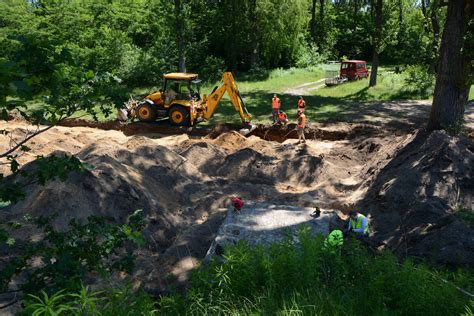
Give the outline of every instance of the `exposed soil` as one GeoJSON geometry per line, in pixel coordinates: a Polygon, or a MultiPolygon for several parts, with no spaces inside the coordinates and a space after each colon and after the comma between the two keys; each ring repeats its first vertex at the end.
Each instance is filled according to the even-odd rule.
{"type": "MultiPolygon", "coordinates": [[[[27,166],[39,154],[75,153],[81,160],[95,168],[81,173],[72,173],[65,182],[53,181],[44,186],[31,185],[26,187],[27,199],[1,211],[0,222],[12,221],[28,213],[33,216],[60,213],[56,226],[65,227],[70,218],[85,218],[90,215],[108,215],[121,222],[135,209],[143,209],[148,225],[145,231],[147,246],[137,252],[137,268],[132,276],[136,286],[140,286],[157,295],[173,286],[185,284],[190,272],[205,255],[229,207],[229,197],[237,195],[248,201],[305,207],[316,205],[345,211],[355,208],[370,216],[374,235],[371,242],[374,247],[393,249],[398,255],[420,256],[443,264],[474,266],[474,232],[452,214],[460,206],[473,209],[474,175],[474,146],[471,140],[461,137],[452,137],[443,132],[436,132],[429,135],[421,131],[388,130],[373,125],[337,123],[310,127],[307,132],[308,143],[297,145],[292,127],[270,129],[260,126],[248,137],[241,136],[232,125],[220,125],[211,130],[202,128],[189,131],[155,124],[130,124],[110,123],[96,127],[55,127],[34,139],[29,145],[32,150],[18,159],[27,166]]],[[[0,129],[9,129],[19,138],[29,126],[22,122],[12,121],[0,129]]],[[[26,226],[15,233],[17,238],[38,238],[37,232],[31,227],[26,226]]],[[[0,135],[0,152],[8,147],[8,138],[0,135]]],[[[9,172],[2,165],[4,174],[9,172]]]]}

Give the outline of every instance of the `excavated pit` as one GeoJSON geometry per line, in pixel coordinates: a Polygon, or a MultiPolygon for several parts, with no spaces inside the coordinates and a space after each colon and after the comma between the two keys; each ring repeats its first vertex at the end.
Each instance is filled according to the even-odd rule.
{"type": "MultiPolygon", "coordinates": [[[[60,212],[55,225],[64,229],[69,219],[98,215],[110,216],[120,223],[134,210],[142,208],[148,224],[144,232],[148,244],[137,252],[137,268],[130,277],[136,286],[142,286],[151,293],[156,294],[185,285],[191,272],[207,252],[227,214],[232,196],[240,196],[246,201],[260,205],[287,205],[298,209],[318,206],[343,212],[356,208],[369,215],[374,233],[371,243],[373,247],[393,249],[400,256],[410,255],[422,256],[443,264],[474,266],[474,232],[452,214],[459,207],[473,209],[474,146],[470,140],[436,132],[429,135],[419,131],[390,131],[367,124],[330,124],[308,128],[306,144],[296,144],[291,126],[284,128],[267,128],[260,126],[246,137],[239,134],[235,125],[219,125],[212,129],[188,130],[154,124],[135,123],[129,126],[118,123],[101,123],[95,126],[55,127],[40,135],[29,144],[32,150],[18,159],[27,169],[35,166],[27,164],[39,154],[65,153],[74,154],[94,168],[83,173],[71,173],[65,182],[53,181],[44,186],[27,185],[27,199],[0,211],[1,222],[16,221],[28,212],[32,217],[60,212]]],[[[26,225],[13,233],[18,240],[27,239],[38,233],[32,225],[26,225]]],[[[29,126],[22,122],[9,122],[5,128],[20,136],[29,126]]],[[[0,249],[2,261],[18,249],[0,249]]],[[[7,137],[1,135],[0,151],[8,146],[7,137]]],[[[332,222],[331,228],[339,227],[340,219],[332,222]]],[[[8,174],[6,167],[1,165],[3,173],[8,174]]]]}
{"type": "MultiPolygon", "coordinates": [[[[150,123],[141,122],[125,123],[118,121],[97,122],[80,119],[66,119],[58,125],[68,127],[86,127],[95,128],[103,130],[111,130],[122,131],[125,135],[130,136],[140,134],[158,133],[164,135],[169,135],[186,134],[190,136],[206,136],[209,138],[215,138],[222,134],[227,132],[240,130],[243,126],[235,124],[218,124],[212,128],[200,126],[184,127],[170,126],[167,121],[162,121],[150,123]]],[[[340,124],[339,129],[330,129],[310,127],[306,129],[305,136],[308,139],[331,140],[333,141],[346,139],[352,134],[362,130],[369,130],[378,129],[374,126],[363,124],[340,124]]],[[[289,124],[286,126],[270,126],[259,124],[248,136],[257,136],[265,140],[275,141],[281,143],[288,139],[297,139],[296,124],[289,124]]]]}

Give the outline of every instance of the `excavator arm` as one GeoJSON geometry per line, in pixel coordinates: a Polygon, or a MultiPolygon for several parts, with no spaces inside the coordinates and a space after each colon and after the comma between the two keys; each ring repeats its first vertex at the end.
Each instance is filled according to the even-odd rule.
{"type": "Polygon", "coordinates": [[[233,105],[235,109],[239,114],[243,123],[245,124],[249,124],[251,120],[252,116],[249,114],[241,97],[233,76],[231,72],[225,72],[222,77],[223,85],[214,91],[207,97],[204,98],[203,103],[203,117],[207,120],[213,117],[215,111],[225,92],[227,92],[233,105]]]}

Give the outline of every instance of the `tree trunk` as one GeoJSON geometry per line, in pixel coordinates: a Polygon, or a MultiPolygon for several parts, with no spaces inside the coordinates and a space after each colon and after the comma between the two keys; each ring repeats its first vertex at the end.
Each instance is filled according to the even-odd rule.
{"type": "Polygon", "coordinates": [[[310,27],[311,31],[311,35],[314,42],[318,41],[317,40],[316,27],[316,6],[317,0],[312,0],[311,17],[311,23],[310,27]]]}
{"type": "Polygon", "coordinates": [[[377,75],[379,63],[379,51],[381,42],[382,30],[382,12],[383,0],[377,0],[375,6],[375,24],[376,24],[374,37],[373,44],[373,51],[372,66],[370,78],[369,87],[374,87],[377,83],[377,75]]]}
{"type": "Polygon", "coordinates": [[[176,34],[178,54],[178,72],[186,72],[185,53],[184,31],[185,25],[185,20],[182,15],[182,11],[181,0],[175,0],[175,9],[174,7],[175,15],[175,22],[176,34]]]}
{"type": "Polygon", "coordinates": [[[398,41],[398,45],[401,45],[404,37],[405,29],[403,18],[403,0],[398,0],[399,18],[399,24],[398,41]]]}
{"type": "Polygon", "coordinates": [[[423,14],[424,20],[424,28],[426,33],[429,33],[430,31],[429,27],[429,23],[428,21],[429,19],[427,11],[427,7],[429,4],[429,0],[421,0],[421,9],[423,14]]]}
{"type": "MultiPolygon", "coordinates": [[[[258,32],[255,31],[251,33],[251,40],[252,50],[250,58],[250,65],[252,69],[258,65],[259,54],[258,56],[259,45],[258,32]]],[[[253,30],[257,30],[257,0],[251,0],[250,3],[250,11],[249,9],[250,14],[251,28],[253,30]]]]}
{"type": "Polygon", "coordinates": [[[433,0],[431,6],[431,13],[430,17],[433,31],[432,46],[432,57],[431,68],[434,73],[437,73],[438,53],[439,49],[440,27],[439,23],[438,14],[439,0],[433,0]]]}
{"type": "Polygon", "coordinates": [[[320,50],[320,52],[322,52],[326,46],[327,41],[325,37],[324,14],[325,16],[325,0],[319,0],[319,30],[315,30],[315,31],[317,35],[318,47],[320,50]]]}
{"type": "Polygon", "coordinates": [[[355,34],[357,27],[358,23],[357,18],[359,10],[359,5],[358,0],[353,0],[354,7],[353,18],[354,19],[353,24],[353,31],[355,34]]]}
{"type": "MultiPolygon", "coordinates": [[[[323,25],[324,17],[324,4],[325,0],[320,0],[319,18],[320,20],[321,26],[323,25]]],[[[322,35],[322,32],[321,33],[322,35]]]]}
{"type": "Polygon", "coordinates": [[[421,0],[421,9],[424,17],[426,18],[427,16],[426,4],[426,0],[421,0]]]}
{"type": "Polygon", "coordinates": [[[469,32],[467,30],[468,21],[474,18],[474,5],[471,0],[450,0],[448,4],[448,10],[441,44],[439,60],[439,65],[432,106],[428,126],[428,130],[434,130],[446,128],[452,128],[454,132],[462,122],[465,106],[467,102],[470,88],[469,79],[474,47],[472,38],[464,42],[464,38],[469,32]]]}

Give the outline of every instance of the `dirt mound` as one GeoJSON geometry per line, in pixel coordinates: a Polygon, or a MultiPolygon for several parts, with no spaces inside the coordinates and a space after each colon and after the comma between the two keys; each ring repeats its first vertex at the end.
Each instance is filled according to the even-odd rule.
{"type": "MultiPolygon", "coordinates": [[[[13,221],[28,212],[33,216],[60,213],[56,226],[65,227],[70,218],[85,218],[90,215],[106,215],[121,223],[135,209],[143,209],[148,225],[145,231],[147,246],[137,253],[138,260],[134,280],[152,293],[157,293],[186,282],[189,273],[204,256],[224,218],[231,196],[238,195],[249,201],[299,206],[339,207],[345,211],[358,207],[370,216],[377,243],[394,249],[399,255],[431,256],[440,262],[473,265],[473,233],[452,214],[459,205],[473,209],[473,144],[465,138],[453,138],[439,131],[430,135],[419,132],[412,134],[398,133],[364,125],[343,124],[340,129],[329,126],[307,130],[316,134],[303,145],[284,135],[293,132],[292,127],[277,129],[257,129],[255,136],[243,137],[228,125],[216,126],[210,136],[196,137],[191,135],[165,136],[155,133],[127,137],[121,132],[82,127],[69,128],[56,127],[40,135],[23,162],[32,161],[36,154],[49,154],[57,150],[74,154],[93,168],[83,173],[72,173],[65,182],[54,181],[44,186],[28,185],[26,200],[0,211],[1,222],[13,221]],[[266,137],[278,141],[266,141],[256,136],[267,131],[266,137]]],[[[29,238],[38,234],[26,226],[15,233],[17,238],[29,238]]]]}
{"type": "Polygon", "coordinates": [[[185,158],[193,164],[196,168],[202,172],[207,173],[212,173],[212,168],[214,168],[215,161],[222,161],[226,155],[224,151],[218,147],[212,144],[205,142],[197,142],[199,143],[192,144],[188,147],[181,150],[180,155],[185,158]]]}
{"type": "Polygon", "coordinates": [[[230,150],[236,150],[247,146],[251,144],[249,141],[246,137],[235,131],[229,131],[231,132],[224,133],[220,135],[215,139],[214,138],[213,144],[222,148],[230,150]]]}
{"type": "Polygon", "coordinates": [[[451,137],[447,133],[438,131],[431,134],[419,132],[409,138],[401,149],[383,167],[372,164],[365,172],[379,168],[364,184],[368,188],[367,193],[359,203],[361,207],[371,210],[378,240],[396,250],[398,254],[406,254],[415,256],[430,257],[439,262],[454,265],[474,265],[474,231],[463,224],[453,215],[457,208],[462,207],[469,209],[474,209],[474,146],[467,138],[451,137]]]}

